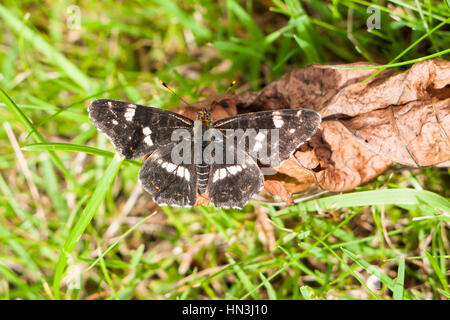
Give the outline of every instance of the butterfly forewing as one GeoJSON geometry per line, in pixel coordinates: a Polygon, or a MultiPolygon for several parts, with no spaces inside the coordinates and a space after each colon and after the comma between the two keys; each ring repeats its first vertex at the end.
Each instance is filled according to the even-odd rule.
{"type": "Polygon", "coordinates": [[[172,132],[176,129],[181,128],[191,129],[193,121],[181,115],[165,110],[120,101],[105,99],[100,99],[92,102],[88,109],[90,118],[93,124],[111,140],[117,151],[128,159],[135,159],[143,156],[156,150],[159,146],[171,143],[172,132]]]}
{"type": "Polygon", "coordinates": [[[246,138],[245,149],[253,155],[258,153],[258,160],[265,164],[269,164],[271,160],[270,158],[276,156],[278,159],[278,165],[289,157],[300,145],[309,140],[316,131],[319,126],[321,119],[320,115],[314,111],[307,109],[282,109],[284,110],[266,111],[239,115],[219,120],[213,123],[213,126],[226,134],[227,130],[235,130],[241,128],[245,130],[254,129],[256,134],[253,138],[253,140],[246,138]],[[274,146],[278,150],[271,150],[274,146]],[[267,149],[262,152],[263,147],[267,149]]]}

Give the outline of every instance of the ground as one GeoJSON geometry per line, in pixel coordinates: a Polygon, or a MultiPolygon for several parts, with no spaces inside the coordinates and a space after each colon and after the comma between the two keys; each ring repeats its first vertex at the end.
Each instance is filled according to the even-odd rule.
{"type": "Polygon", "coordinates": [[[76,5],[68,1],[7,1],[0,3],[0,116],[3,120],[0,130],[0,298],[5,299],[403,299],[448,299],[449,231],[449,171],[445,168],[404,169],[395,168],[355,191],[318,200],[314,199],[290,208],[253,201],[242,210],[219,210],[209,207],[186,209],[155,206],[137,183],[139,161],[122,161],[113,155],[112,144],[90,124],[86,109],[92,98],[112,98],[168,109],[178,107],[179,99],[159,85],[161,79],[187,101],[194,102],[214,92],[224,93],[232,80],[237,80],[237,93],[260,89],[290,70],[313,63],[345,63],[367,61],[383,64],[405,61],[405,69],[418,58],[440,57],[447,60],[450,46],[448,1],[381,1],[377,4],[356,0],[328,1],[217,1],[205,0],[196,2],[168,0],[142,1],[78,1],[76,5]],[[390,189],[409,188],[406,193],[389,200],[390,189]],[[61,143],[25,149],[27,145],[46,142],[61,143]],[[361,198],[360,191],[374,191],[369,198],[361,198]],[[347,206],[337,208],[335,203],[343,198],[347,206]],[[420,202],[408,202],[409,197],[426,199],[420,202]]]}

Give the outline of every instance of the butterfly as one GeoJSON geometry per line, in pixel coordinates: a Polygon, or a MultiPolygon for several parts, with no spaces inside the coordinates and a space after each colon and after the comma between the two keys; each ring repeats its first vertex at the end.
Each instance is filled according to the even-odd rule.
{"type": "Polygon", "coordinates": [[[264,175],[258,163],[269,163],[275,156],[280,164],[287,159],[305,142],[309,140],[320,126],[321,118],[315,111],[307,109],[287,109],[249,113],[226,118],[213,122],[210,114],[205,108],[198,112],[195,121],[180,114],[169,111],[122,101],[100,99],[92,102],[88,109],[91,122],[110,139],[118,153],[129,159],[144,158],[143,164],[139,172],[139,181],[145,190],[152,195],[155,202],[160,205],[190,207],[195,205],[198,195],[207,194],[211,202],[218,208],[243,208],[253,195],[261,191],[264,185],[264,175]],[[231,161],[220,161],[220,155],[231,156],[231,161]],[[176,158],[182,153],[184,162],[176,158]],[[207,131],[211,133],[210,139],[206,135],[207,131]],[[239,142],[243,148],[235,147],[239,142]],[[180,145],[191,148],[182,149],[180,145]],[[245,133],[239,136],[235,132],[245,133]],[[231,139],[235,143],[228,143],[231,139]],[[174,138],[175,133],[179,134],[174,138]]]}

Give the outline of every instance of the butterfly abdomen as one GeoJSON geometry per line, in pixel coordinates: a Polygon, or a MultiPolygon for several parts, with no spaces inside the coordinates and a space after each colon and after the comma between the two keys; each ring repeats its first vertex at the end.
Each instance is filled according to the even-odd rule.
{"type": "Polygon", "coordinates": [[[206,191],[208,185],[209,179],[210,169],[210,165],[206,164],[198,164],[197,167],[196,165],[197,169],[198,190],[200,194],[204,194],[206,191]]]}

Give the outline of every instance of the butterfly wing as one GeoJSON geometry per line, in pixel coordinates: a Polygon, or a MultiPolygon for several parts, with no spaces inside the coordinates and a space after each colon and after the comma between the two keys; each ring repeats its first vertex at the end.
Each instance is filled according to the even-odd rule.
{"type": "MultiPolygon", "coordinates": [[[[211,164],[208,189],[210,198],[216,207],[225,208],[243,208],[247,203],[254,194],[260,192],[264,186],[264,177],[255,160],[241,149],[235,149],[235,162],[231,164],[215,162],[211,164]]],[[[225,155],[226,150],[223,151],[225,155]]]]}
{"type": "Polygon", "coordinates": [[[253,141],[247,140],[245,146],[245,150],[247,150],[253,155],[252,151],[258,153],[263,146],[267,146],[267,150],[266,154],[259,153],[258,159],[263,163],[270,163],[270,156],[276,154],[275,150],[271,150],[272,146],[277,146],[279,163],[289,158],[295,150],[299,148],[304,142],[308,141],[320,126],[321,118],[317,112],[307,109],[284,109],[273,111],[265,111],[239,115],[219,120],[213,123],[213,127],[218,129],[228,137],[226,133],[228,129],[242,129],[244,130],[255,129],[257,133],[253,141]],[[269,139],[268,136],[274,128],[278,136],[277,138],[273,133],[269,139]]]}
{"type": "Polygon", "coordinates": [[[128,159],[134,159],[142,157],[147,154],[152,152],[160,146],[171,143],[171,135],[174,130],[180,128],[188,129],[192,126],[193,121],[183,116],[169,111],[126,102],[106,99],[100,99],[92,102],[88,109],[89,116],[93,124],[111,140],[116,150],[128,159]]]}
{"type": "Polygon", "coordinates": [[[155,202],[159,205],[164,205],[186,207],[190,207],[195,205],[197,194],[197,176],[195,164],[174,164],[171,153],[176,143],[171,143],[155,150],[144,162],[139,172],[139,180],[144,189],[148,192],[153,195],[155,202]]]}

